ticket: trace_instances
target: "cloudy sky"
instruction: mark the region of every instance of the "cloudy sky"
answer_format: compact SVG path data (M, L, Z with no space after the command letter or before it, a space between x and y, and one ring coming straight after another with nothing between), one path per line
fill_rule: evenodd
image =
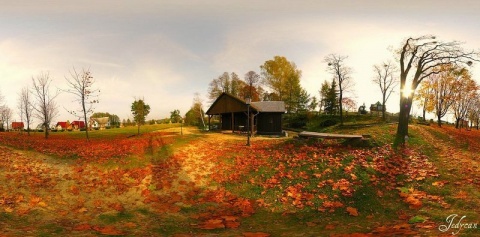
M368 0L263 1L259 0L227 1L218 0L194 1L102 0L50 1L0 0L0 90L10 108L15 109L15 119L20 119L16 113L18 94L23 86L31 86L31 79L43 72L49 72L55 88L66 88L65 77L72 68L90 68L101 92L96 111L115 113L122 119L131 117L129 108L134 99L142 96L151 107L150 118L163 118L169 116L170 110L179 109L183 115L191 106L194 92L201 93L208 107L206 96L209 82L224 72L234 72L241 76L251 70L259 72L259 66L276 55L284 56L295 63L302 72L301 84L313 96L317 96L322 82L331 78L322 59L332 53L348 56L347 65L353 68L352 76L355 86L351 95L359 105L373 103L381 99L380 90L371 82L373 75L372 66L393 58L391 48L398 48L404 38L426 34L435 34L441 40L456 40L465 42L464 49L480 49L480 13L480 2L473 0L446 1L442 0L423 1L419 0L390 1ZM76 119L67 113L65 108L70 108L74 99L70 94L61 94L57 99L61 115L56 120ZM398 94L393 96L386 107L398 112ZM480 76L479 64L472 70L475 78Z

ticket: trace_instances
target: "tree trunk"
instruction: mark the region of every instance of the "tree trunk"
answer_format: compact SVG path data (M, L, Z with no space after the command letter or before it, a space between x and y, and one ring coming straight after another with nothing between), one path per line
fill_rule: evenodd
M45 139L48 139L49 133L48 129L48 125L45 123L44 122L45 135Z
M460 118L457 118L455 124L455 128L458 129L459 127Z
M394 143L394 147L398 147L398 145L403 145L405 144L406 136L408 136L408 128L409 116L411 108L411 104L412 102L410 98L401 98L400 103L400 110L398 128L397 126L397 131Z
M439 127L441 127L442 126L441 122L441 118L440 114L437 114L437 122Z
M340 114L340 119L341 125L342 127L344 123L343 116L343 112L342 99L343 95L342 94L341 87L340 89L339 98Z
M386 117L385 112L386 114L385 103L386 103L385 94L383 94L383 98L382 103L383 101L382 106L382 120L385 121L386 121Z
M85 128L87 141L89 141L89 136L87 122L87 117L85 104L85 100L83 98L82 103L82 105L84 117L84 121L85 125L84 123Z

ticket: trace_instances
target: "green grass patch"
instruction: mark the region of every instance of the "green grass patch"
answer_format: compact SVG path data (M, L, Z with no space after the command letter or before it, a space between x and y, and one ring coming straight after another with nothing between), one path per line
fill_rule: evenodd
M107 224L112 224L117 223L123 221L130 220L135 217L134 216L133 214L128 212L127 212L124 211L113 214L102 214L98 216L98 220L102 223Z

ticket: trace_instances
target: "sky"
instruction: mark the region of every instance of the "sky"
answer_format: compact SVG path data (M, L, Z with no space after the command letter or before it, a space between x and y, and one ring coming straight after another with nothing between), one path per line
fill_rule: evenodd
M95 80L95 87L100 89L100 103L95 106L95 111L116 114L122 119L132 118L130 107L135 98L143 98L152 109L148 119L159 119L169 117L171 111L178 109L184 115L192 104L194 94L199 93L203 99L205 110L210 106L207 96L208 84L224 72L235 72L242 78L250 70L260 73L260 65L276 56L284 56L302 71L301 84L311 96L318 97L321 84L324 80L330 81L332 77L326 70L327 66L323 59L330 54L349 56L345 64L353 69L351 76L355 85L347 96L353 98L359 106L364 103L368 105L381 100L380 88L372 82L374 75L372 66L388 60L395 60L392 50L398 48L405 38L431 34L444 41L461 40L465 49L476 50L480 49L480 13L480 2L473 0L446 1L442 0L427 1L417 0L392 1L364 0L267 1L261 0L224 1L220 0L177 1L121 0L70 0L54 1L0 0L0 91L7 105L14 110L14 120L20 121L17 108L19 93L24 86L32 87L32 78L48 71L52 81L52 89L67 89L66 78L72 69L89 68ZM54 121L76 120L66 111L79 108L71 94L62 93L56 98L60 114ZM387 104L387 111L398 112L399 95L398 88ZM480 64L472 67L473 76L478 82Z

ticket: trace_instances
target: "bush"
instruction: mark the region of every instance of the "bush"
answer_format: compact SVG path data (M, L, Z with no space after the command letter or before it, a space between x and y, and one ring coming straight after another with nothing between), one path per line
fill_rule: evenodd
M297 113L293 114L286 114L284 117L284 127L293 128L304 128L307 124L308 120L307 115L307 113Z
M339 117L334 115L320 115L313 118L309 121L307 125L307 129L310 131L317 131L323 128L324 128L336 125L340 122Z

